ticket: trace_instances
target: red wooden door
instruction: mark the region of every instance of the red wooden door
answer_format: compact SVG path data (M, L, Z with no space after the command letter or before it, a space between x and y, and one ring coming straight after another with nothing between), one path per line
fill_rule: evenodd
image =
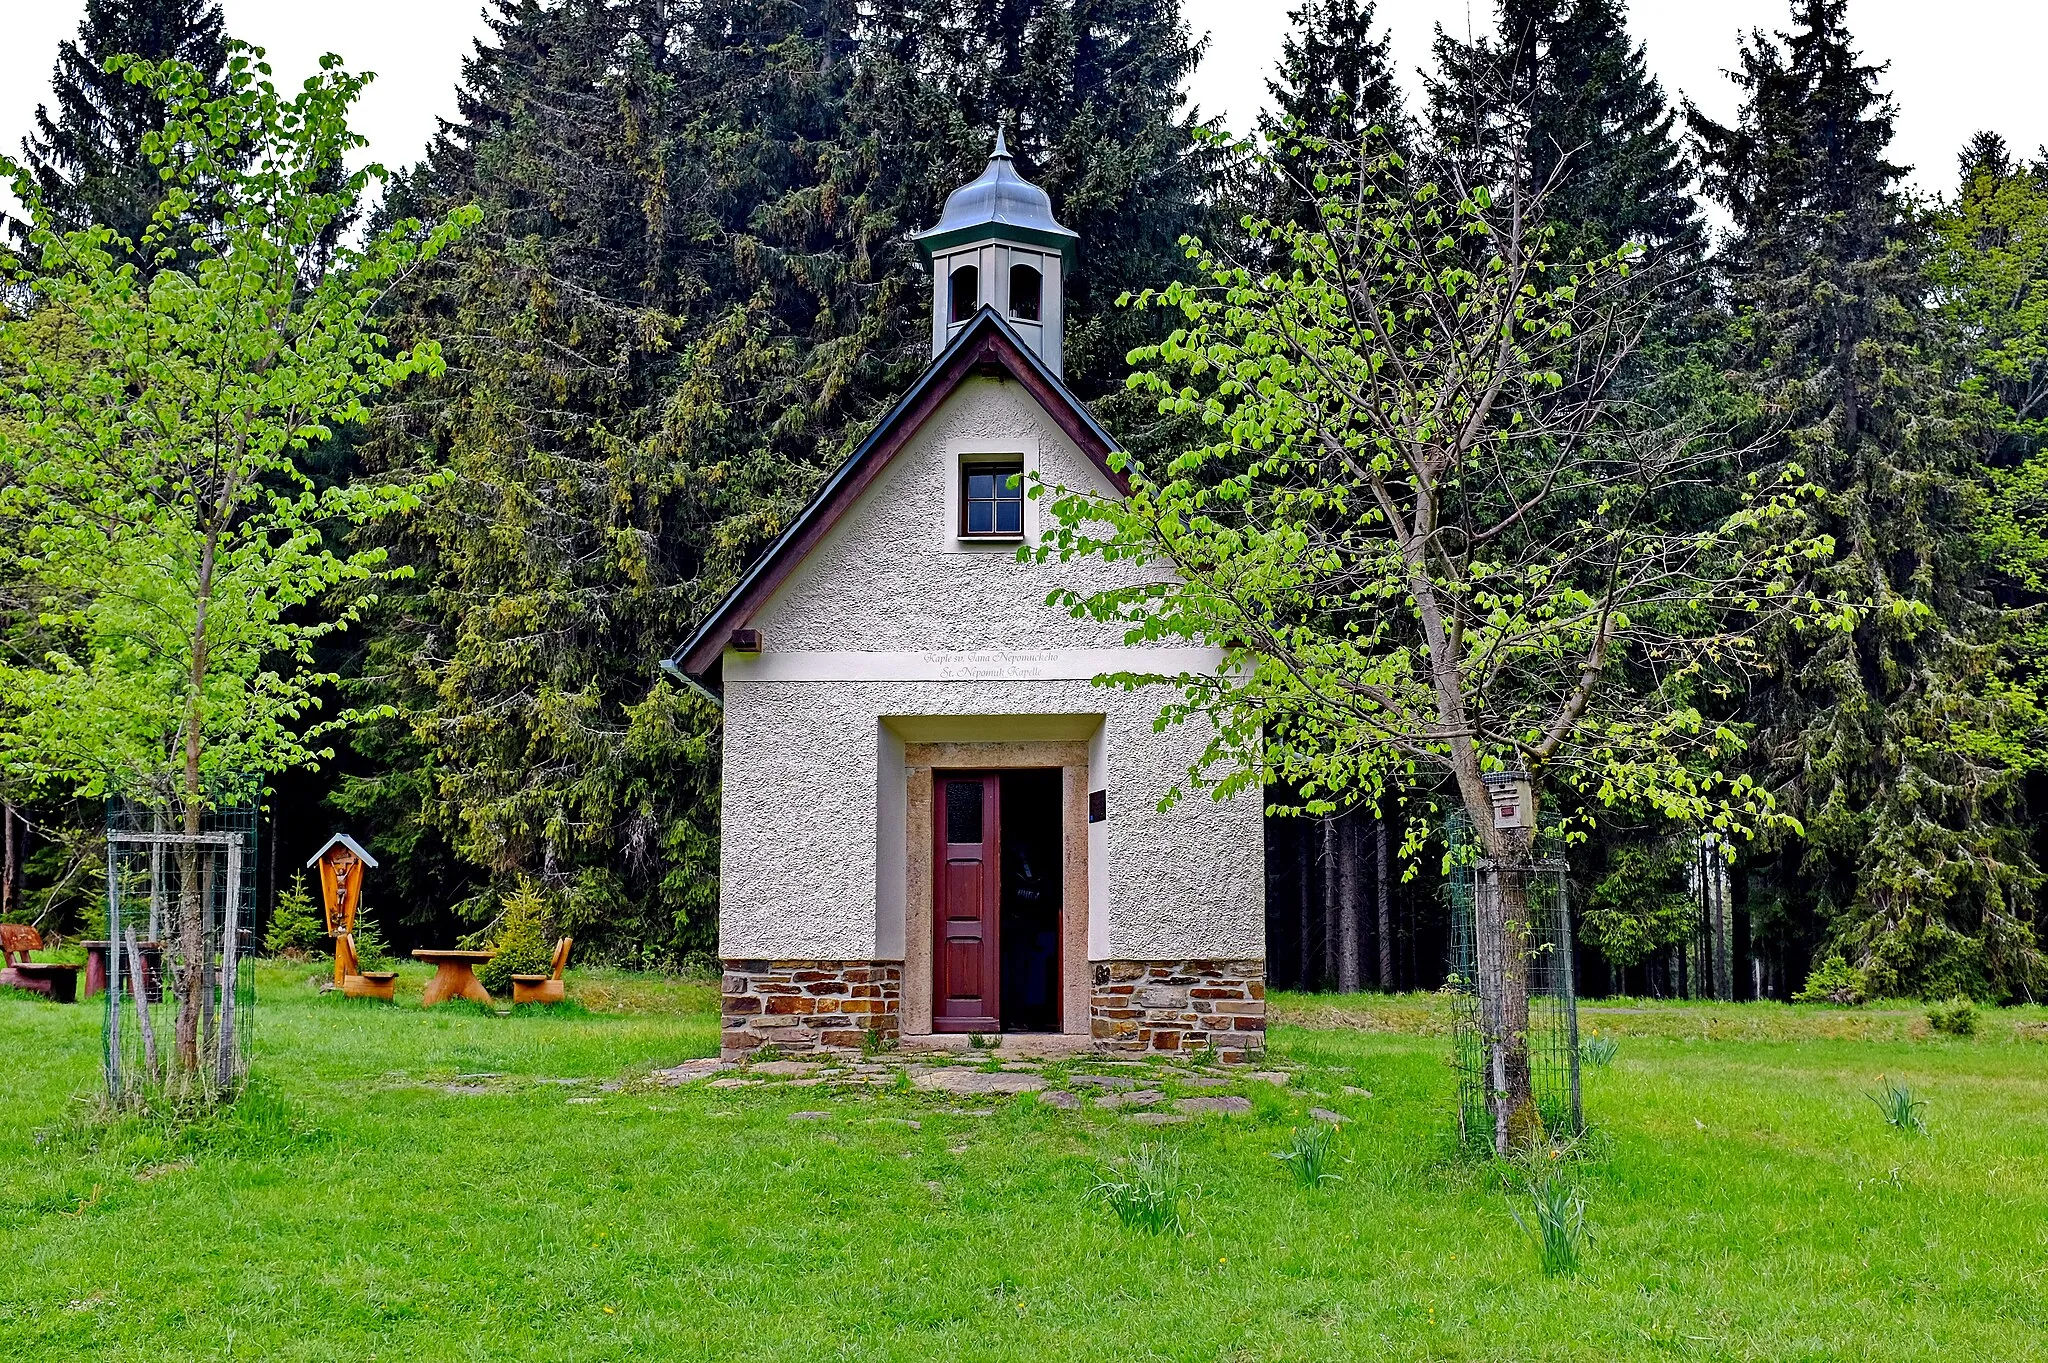
M1000 841L999 778L976 776L939 776L934 783L934 1030L940 1032L995 1032L1000 1030Z

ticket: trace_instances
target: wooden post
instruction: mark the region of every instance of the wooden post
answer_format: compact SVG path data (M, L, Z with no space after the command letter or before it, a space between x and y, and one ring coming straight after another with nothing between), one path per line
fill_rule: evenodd
M216 1083L225 1092L237 1077L235 996L238 961L237 953L243 854L242 842L238 834L227 848L227 878L221 934L221 963L219 973L219 1020Z
M107 843L108 935L104 1073L108 1102L117 1103L122 1096L123 1080L121 1061L122 955L117 846L110 837Z
M145 1070L151 1081L155 1082L158 1076L157 1056L153 1028L148 1009L148 980L143 970L141 956L134 929L131 925L126 930L126 946L130 967L130 979L139 1034L143 1042Z

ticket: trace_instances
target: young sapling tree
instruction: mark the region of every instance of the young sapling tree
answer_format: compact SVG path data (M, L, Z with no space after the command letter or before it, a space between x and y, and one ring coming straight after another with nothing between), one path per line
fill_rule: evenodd
M382 551L336 552L329 534L412 504L408 491L379 485L315 490L299 456L365 415L364 400L442 361L433 342L389 354L376 320L389 290L461 231L463 214L430 230L400 222L356 247L341 240L379 167L345 168L362 139L348 130L347 112L367 81L329 56L294 95L278 91L260 50L235 44L217 96L204 73L182 62L117 61L169 111L145 147L166 189L139 242L103 227L62 231L25 168L1 157L32 224L24 254L7 262L8 307L0 320L0 570L16 616L33 622L39 646L0 658L0 756L13 772L84 795L135 794L173 809L185 835L199 834L209 792L221 778L311 765L337 719L315 718L328 677L314 669L314 643L356 619L384 565ZM201 1074L202 882L193 845L181 851L175 1074L188 1085ZM324 616L317 606L345 585L359 587L354 603Z
M1702 693L1751 664L1750 636L1777 612L1841 624L1846 614L1801 590L1803 568L1829 546L1791 534L1800 485L1746 476L1724 442L1686 422L1654 419L1625 395L1623 378L1654 303L1639 250L1563 263L1550 259L1546 211L1570 162L1539 183L1513 148L1490 183L1469 183L1458 163L1408 164L1366 139L1345 168L1316 177L1317 222L1248 223L1263 268L1190 241L1197 277L1134 300L1178 314L1169 338L1134 353L1133 386L1155 395L1162 413L1204 422L1210 440L1153 464L1122 456L1127 498L1045 487L1055 523L1040 554L1134 561L1151 570L1112 590L1055 594L1074 613L1125 624L1130 643L1170 638L1213 646L1222 658L1212 673L1106 678L1111 684L1173 686L1161 723L1206 719L1213 734L1189 781L1222 797L1275 784L1301 792L1300 813L1378 804L1391 783L1436 785L1467 813L1499 889L1491 933L1481 912L1480 983L1504 996L1487 1036L1496 1145L1503 1153L1541 1137L1528 1060L1528 869L1536 854L1535 818L1496 828L1487 775L1526 770L1539 803L1560 788L1731 832L1777 818L1767 792L1725 769L1741 738L1701 713Z

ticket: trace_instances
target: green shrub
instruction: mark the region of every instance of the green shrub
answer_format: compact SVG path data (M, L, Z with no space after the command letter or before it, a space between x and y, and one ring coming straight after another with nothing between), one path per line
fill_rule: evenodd
M492 993L508 993L513 974L544 974L550 968L553 948L551 916L547 902L530 882L522 881L517 889L502 901L499 917L487 935L488 946L498 954L478 967L475 973L479 982Z
M1796 1003L1832 1003L1842 1005L1860 1005L1867 997L1867 980L1863 971L1849 964L1841 954L1835 954L1828 957L1811 972L1804 987L1793 997Z
M328 947L323 911L315 905L301 872L278 898L264 941L265 950L273 957L300 959L326 954Z
M1977 1018L1975 1006L1971 1000L1960 996L1943 1003L1937 1003L1928 1008L1927 1017L1931 1028L1938 1032L1960 1037L1973 1035L1976 1029Z

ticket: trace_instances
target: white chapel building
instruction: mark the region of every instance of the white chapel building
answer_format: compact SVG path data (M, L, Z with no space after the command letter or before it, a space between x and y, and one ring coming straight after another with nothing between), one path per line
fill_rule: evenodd
M1055 588L1094 590L1139 567L1099 561L1019 563L1018 548L1039 542L1042 511L1023 481L1115 494L1114 441L1061 382L1062 290L1080 243L1055 218L1046 192L1020 178L1000 136L985 172L950 196L939 224L917 237L933 276L932 363L666 666L719 699L725 713L719 954L723 957L723 1054L858 1048L869 1032L936 1044L971 1033L1060 1035L1074 1049L1202 1051L1237 1060L1262 1046L1265 1026L1263 812L1257 794L1221 803L1197 791L1162 812L1159 800L1199 756L1207 735L1192 725L1154 732L1162 696L1093 685L1092 678L1124 669L1169 674L1218 665L1207 650L1125 647L1120 627L1075 618L1046 602Z

